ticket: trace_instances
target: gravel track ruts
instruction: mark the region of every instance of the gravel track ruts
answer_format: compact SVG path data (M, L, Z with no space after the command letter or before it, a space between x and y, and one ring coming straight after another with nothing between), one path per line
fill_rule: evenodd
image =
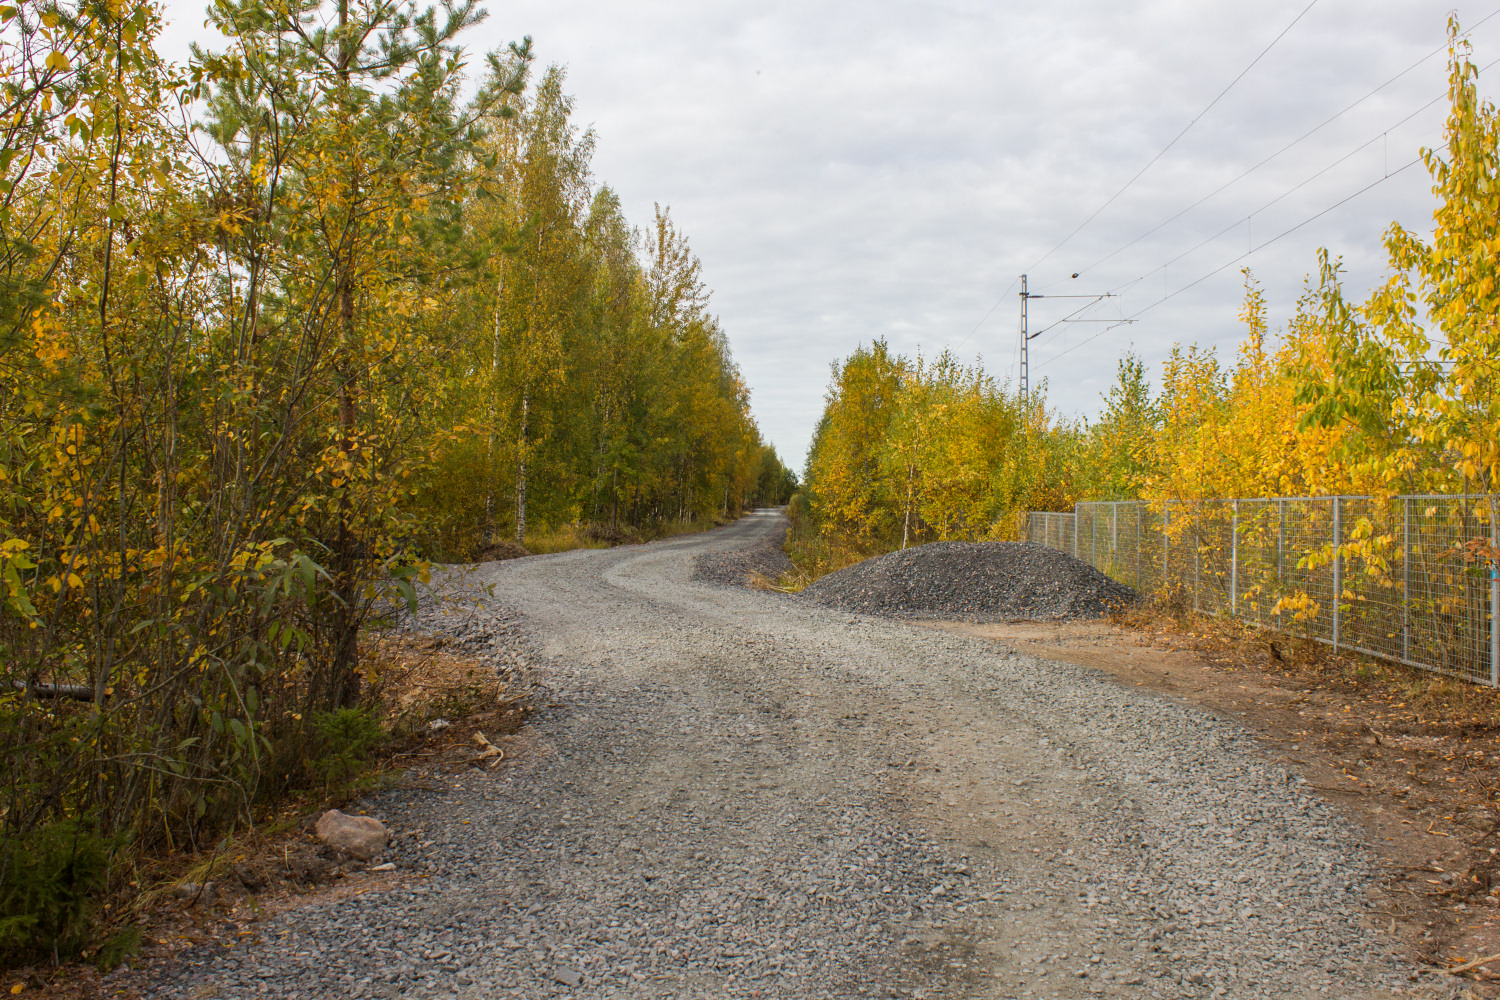
M995 643L821 608L780 595L694 582L694 557L755 546L784 523L768 511L714 532L645 545L485 564L472 576L495 589L459 626L426 617L502 667L530 670L550 700L502 767L455 776L426 775L362 804L398 832L390 888L285 912L258 925L260 941L228 950L196 949L150 996L400 997L1309 997L1447 996L1413 978L1372 924L1369 897L1377 875L1354 830L1232 724L1084 669L1017 655Z

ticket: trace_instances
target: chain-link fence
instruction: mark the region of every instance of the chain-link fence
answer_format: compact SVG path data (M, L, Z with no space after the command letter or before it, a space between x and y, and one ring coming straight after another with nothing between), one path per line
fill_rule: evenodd
M1252 618L1261 625L1472 681L1500 686L1500 637L1495 630L1500 603L1500 576L1489 554L1500 547L1495 496L1440 496L1276 498L1174 503L1159 511L1136 501L1077 504L1074 513L1032 512L1027 521L1028 540L1067 551L1144 594L1176 589L1197 610Z

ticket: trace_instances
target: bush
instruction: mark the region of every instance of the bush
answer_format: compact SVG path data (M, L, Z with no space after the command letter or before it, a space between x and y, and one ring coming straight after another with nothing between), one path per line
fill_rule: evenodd
M333 711L317 713L313 718L313 726L321 745L321 755L311 762L312 770L330 787L349 780L360 771L372 752L386 740L386 734L371 711L358 708L341 708Z
M0 844L0 961L9 964L49 959L55 962L76 957L91 943L94 915L100 895L106 888L109 871L110 844L75 819L50 823L21 836L8 833Z

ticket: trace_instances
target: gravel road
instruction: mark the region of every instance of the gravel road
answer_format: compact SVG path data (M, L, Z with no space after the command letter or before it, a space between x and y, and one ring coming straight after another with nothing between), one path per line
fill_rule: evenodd
M429 776L362 804L399 833L389 888L295 910L259 925L260 943L192 954L154 996L397 997L1333 997L1448 996L1391 957L1369 900L1375 872L1355 833L1296 777L1273 765L1231 724L1080 668L1018 656L994 642L840 612L781 595L694 580L694 557L754 547L783 523L768 511L706 535L484 565L472 581L494 589L463 622L429 617L478 653L543 685L548 703L504 766L454 777Z

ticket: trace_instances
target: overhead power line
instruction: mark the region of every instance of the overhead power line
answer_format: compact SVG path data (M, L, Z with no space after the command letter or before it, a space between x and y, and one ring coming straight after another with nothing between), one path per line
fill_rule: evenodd
M1080 269L1079 274L1085 274L1157 232L1234 185L1306 140L1358 106L1393 84L1429 60L1447 49L1446 41L1381 84L1236 176L1127 243ZM1500 14L1499 7L1464 31L1465 37L1485 23ZM1421 109L1417 113L1446 97L1445 93Z
M1146 312L1174 298L1228 268L1245 260L1249 257L1421 162L1420 156L1407 161L1351 194L1231 260L1144 307L1123 321L1118 322L1053 356L1037 363L1036 367L1043 367L1099 338L1126 322L1133 322ZM1255 215L1265 210L1370 146L1393 129L1401 126L1443 99L1446 94L1431 101L1345 155L1279 195L1245 218L1241 219L1161 265L1113 289L1117 294L1139 283L1227 234ZM1499 58L1480 67L1481 74L1500 64ZM1500 14L1499 9L1490 15Z
M1017 276L989 308L974 327L959 341L958 348L964 345L984 324L1014 288L1021 279Z
M1172 148L1293 28L1316 4L1319 0L1312 0L1247 66L1154 156L1119 189L1057 244L1028 268L1028 272L1033 270L1064 246L1112 204Z
M1152 275L1189 256L1227 234L1329 172L1384 138L1389 132L1405 124L1445 98L1439 97L1428 103L1311 175L1276 196L1245 216L1236 220L1216 233L1138 277L1115 287L1113 291L1119 292L1144 280ZM1491 62L1485 69L1496 64Z
M1420 156L1409 161L1319 212L1311 216L1172 292L1152 302L1131 315L1127 320L1106 328L1057 354L1038 363L1039 368L1056 361L1095 340L1126 322L1133 322L1147 312L1187 291L1224 270L1233 266L1376 187L1423 161Z

